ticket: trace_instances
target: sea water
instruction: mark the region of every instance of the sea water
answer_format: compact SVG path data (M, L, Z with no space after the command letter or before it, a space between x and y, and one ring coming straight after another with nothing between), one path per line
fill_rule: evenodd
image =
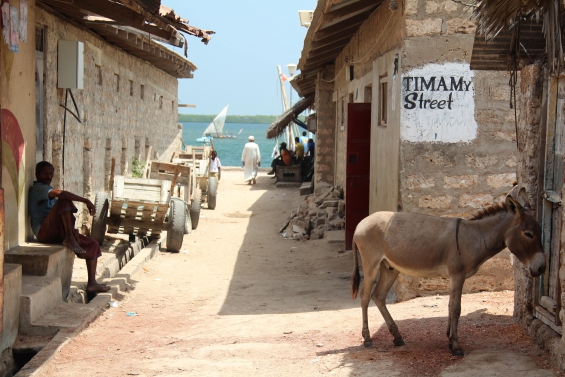
M224 139L216 138L213 141L215 150L218 152L218 156L223 166L241 166L241 157L243 149L250 135L254 135L255 141L259 146L261 155L261 167L270 167L272 159L271 155L275 146L275 139L269 140L265 137L269 124L224 123L224 134L233 134L237 135L236 139L222 138ZM201 137L209 123L181 122L183 126L183 130L182 135L185 145L201 146L205 144L197 142L196 139Z

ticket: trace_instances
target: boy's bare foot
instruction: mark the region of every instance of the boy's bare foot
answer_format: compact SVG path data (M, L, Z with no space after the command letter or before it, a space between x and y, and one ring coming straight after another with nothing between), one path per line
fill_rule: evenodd
M67 239L63 241L63 245L67 247L73 252L79 254L80 254L86 253L86 251L80 247L76 240L72 239Z
M101 293L108 292L111 288L110 286L98 284L99 283L94 283L96 284L88 285L86 287L86 292L89 293Z

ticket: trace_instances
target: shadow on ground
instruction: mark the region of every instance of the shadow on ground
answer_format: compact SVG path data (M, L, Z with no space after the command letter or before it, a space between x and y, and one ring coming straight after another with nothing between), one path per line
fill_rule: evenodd
M351 301L349 280L353 263L351 253L343 253L343 246L330 244L325 240L308 241L304 242L284 239L279 232L291 212L306 198L298 195L298 188L276 189L274 180L267 176L259 176L256 185L250 186L249 190L267 190L245 213L224 214L226 220L241 217L249 217L249 223L242 245L239 250L227 297L219 314L224 315L269 314L301 312L309 312L359 307L358 301Z

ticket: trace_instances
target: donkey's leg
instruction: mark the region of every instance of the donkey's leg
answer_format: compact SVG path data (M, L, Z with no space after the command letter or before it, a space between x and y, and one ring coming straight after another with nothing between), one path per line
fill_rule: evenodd
M361 302L363 323L362 334L364 341L364 347L372 347L373 345L368 325L368 306L370 302L372 288L377 276L378 270L377 268L364 268L363 284L361 288L360 295Z
M449 304L449 318L448 323L449 327L448 330L449 346L453 356L464 356L463 351L458 341L458 323L461 311L461 301L462 291L465 279L465 277L462 273L461 275L450 276L450 282L451 286Z
M405 345L405 344L398 330L398 328L391 316L386 306L386 298L388 293L399 273L396 269L389 268L383 263L381 263L379 271L380 271L380 276L376 287L372 294L372 298L382 315L387 325L389 332L394 336L394 346L400 346Z

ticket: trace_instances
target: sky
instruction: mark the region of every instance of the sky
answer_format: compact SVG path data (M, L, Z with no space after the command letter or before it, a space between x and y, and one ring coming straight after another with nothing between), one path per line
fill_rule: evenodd
M197 66L193 79L179 79L179 104L194 104L197 108L179 108L179 113L196 114L218 114L225 105L229 104L228 115L278 115L283 112L276 66L280 65L283 74L288 75L287 63L298 64L307 30L307 28L300 25L298 10L314 10L317 0L287 0L283 1L263 0L209 0L205 1L183 0L162 0L162 4L174 9L176 14L189 21L190 25L202 29L216 31L207 46L196 37L187 35L188 45L188 59ZM183 49L166 46L183 56ZM292 103L296 103L299 97L293 90L292 95ZM286 85L287 97L291 97L290 86Z

